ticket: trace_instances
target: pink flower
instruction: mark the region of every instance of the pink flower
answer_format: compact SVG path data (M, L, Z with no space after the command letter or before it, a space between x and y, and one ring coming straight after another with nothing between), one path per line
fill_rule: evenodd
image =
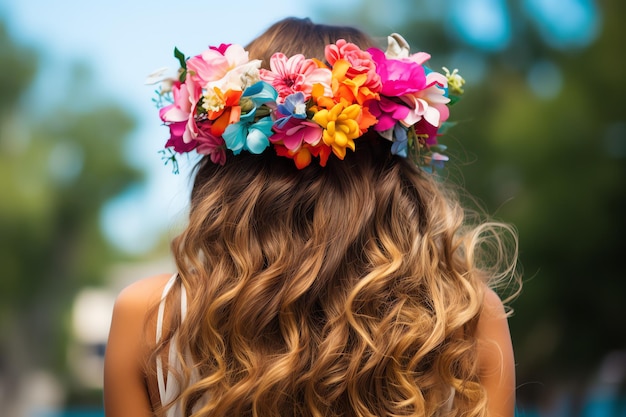
M209 155L213 163L217 163L223 166L226 160L225 143L223 138L216 136L211 133L211 122L204 122L200 127L198 136L196 140L197 144L196 150L198 154Z
M403 121L410 115L411 109L410 104L404 102L398 98L411 93L418 92L426 86L426 78L424 68L420 65L408 59L388 59L381 50L370 47L369 51L376 66L376 70L380 77L382 83L380 100L368 102L371 113L379 120L373 129L382 132L392 129L398 121Z
M397 102L385 96L381 96L379 101L375 100L370 100L367 104L371 113L378 121L374 126L374 130L381 132L392 129L397 122L404 119L408 116L410 110L408 106Z
M424 144L431 146L437 144L437 137L438 127L430 124L425 119L421 119L415 126L415 133L419 136L424 137Z
M419 122L424 118L431 125L436 128L448 118L449 111L446 105L449 101L445 94L444 89L447 85L447 78L441 74L434 72L426 73L422 63L429 58L429 54L421 53L395 59L390 59L380 50L371 47L369 51L375 63L382 82L381 101L372 103L370 109L380 122L374 127L378 131L384 131L393 127L395 120L408 127Z
M189 99L190 95L187 89L187 86L177 81L173 83L172 88L173 104L163 107L159 111L159 115L162 121L172 123L184 121L188 119L192 104Z
M366 81L362 83L362 86L367 88L373 92L380 92L381 84L380 76L376 73L376 66L369 52L361 50L357 45L348 42L343 39L339 39L335 44L327 45L325 49L325 57L328 63L332 66L339 60L347 60L350 66L346 73L346 78L353 79L361 74L366 74Z
M187 122L183 121L181 122L175 122L169 124L170 133L170 137L165 145L166 148L171 147L173 148L175 152L182 153L190 152L198 146L198 142L194 140L187 142L183 141L183 135L186 129Z
M313 84L321 84L329 96L331 93L330 85L331 77L331 71L327 68L320 68L314 60L305 58L301 53L288 58L282 53L279 52L272 55L270 62L270 66L271 70L260 69L260 78L273 86L279 92L278 103L283 103L286 97L297 92L303 92L306 101L310 98Z
M282 144L290 151L296 151L305 143L313 146L317 145L322 137L323 130L321 126L314 122L304 119L293 117L280 124L274 124L273 128L274 134L268 138L270 142Z
M381 94L386 96L397 97L422 90L426 85L426 76L423 66L409 59L388 59L381 50L371 47L368 51L376 64L376 70L380 77L382 85Z
M201 89L197 84L190 80L184 83L176 82L172 85L173 104L161 108L159 112L160 117L166 124L177 123L186 121L186 128L181 137L185 143L190 143L197 135L197 127L195 123L195 119L196 107L201 93Z
M214 50L222 54L223 55L225 54L227 49L232 45L230 44L225 44L223 43L218 46L219 47L211 46L210 45L209 49Z
M252 84L258 80L258 71L261 61L257 60L250 61L248 57L248 53L242 46L234 44L230 45L221 44L220 47L211 47L200 54L187 60L187 81L191 79L196 83L204 90L213 91L214 87L218 88L222 91L226 91L230 89L237 90L245 89L248 84Z
M438 127L449 118L449 110L446 104L451 100L446 96L444 88L447 87L447 79L441 74L434 72L430 72L426 78L426 87L423 89L414 93L403 95L400 99L409 106L411 110L408 115L402 122L408 126L418 122L423 118L434 127Z

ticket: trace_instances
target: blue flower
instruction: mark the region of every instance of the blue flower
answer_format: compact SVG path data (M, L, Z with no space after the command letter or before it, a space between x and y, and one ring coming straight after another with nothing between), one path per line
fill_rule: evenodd
M227 126L223 134L223 137L227 148L233 151L234 154L238 154L243 150L256 154L262 153L269 145L268 139L272 132L273 121L269 115L256 119L257 113L260 107L267 103L275 102L278 94L274 88L268 83L261 81L247 88L242 95L241 100L242 110L248 111L241 116L239 122Z
M245 89L242 95L242 100L245 98L252 100L256 106L259 106L266 103L271 102L275 102L278 96L278 94L274 87L268 83L263 81L260 81Z
M223 135L224 140L227 148L233 151L234 154L238 154L243 150L256 154L262 153L269 145L269 137L272 133L273 120L269 117L264 117L254 123L254 113L249 113L242 116L239 122L228 126Z
M393 129L393 141L391 149L392 154L401 156L407 158L408 139L407 130L404 126L399 123L396 123Z

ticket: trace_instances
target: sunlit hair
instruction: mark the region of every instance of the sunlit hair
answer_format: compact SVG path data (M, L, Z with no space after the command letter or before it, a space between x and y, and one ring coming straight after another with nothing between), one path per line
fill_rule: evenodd
M486 396L477 374L475 329L487 286L510 275L515 267L516 250L515 235L508 226L497 223L466 224L468 218L455 195L405 158L390 154L390 143L375 136L360 138L355 152L348 153L343 161L332 157L325 168L313 164L299 171L290 160L273 155L271 151L256 155L244 152L229 159L224 166L202 160L196 173L188 227L172 244L180 278L189 296L187 317L181 324L177 314L169 318L169 335L156 348L153 355L162 355L176 331L182 390L179 399L188 415L201 416L438 416L453 393L452 415L486 416ZM248 47L254 57L268 57L273 50L323 54L323 45L336 41L335 35L359 44L370 41L364 34L348 29L313 25L309 20L290 19L277 24ZM170 297L173 312L181 298L177 292ZM503 231L513 239L512 251L505 243ZM190 380L192 370L198 377Z

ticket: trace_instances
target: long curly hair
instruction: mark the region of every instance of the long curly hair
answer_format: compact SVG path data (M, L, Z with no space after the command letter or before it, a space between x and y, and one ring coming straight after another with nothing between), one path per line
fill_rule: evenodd
M471 225L455 194L406 159L390 154L390 143L372 134L357 139L357 148L342 161L332 157L325 168L314 164L298 171L291 160L266 152L260 155L244 153L230 157L224 167L202 159L195 175L188 226L172 243L181 283L188 293L187 317L182 323L178 314L169 315L166 337L155 347L153 357L165 355L172 339L176 341L180 367L174 370L182 388L177 400L189 416L441 416L444 404L451 402L450 415L485 416L486 397L477 373L475 329L487 285L512 273L515 267L516 250L515 233L505 224L486 222ZM323 57L323 45L336 41L335 34L361 45L370 38L352 29L315 25L307 20L290 19L278 23L250 45L252 57L265 57L272 51L294 48L313 50ZM180 305L179 293L170 294L170 305ZM514 240L512 252L505 242L503 231Z

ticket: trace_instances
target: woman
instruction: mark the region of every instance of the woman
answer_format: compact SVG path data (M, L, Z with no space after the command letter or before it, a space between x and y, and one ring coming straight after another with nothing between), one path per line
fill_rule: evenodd
M123 290L116 303L106 355L105 376L105 408L107 416L371 416L394 415L431 416L514 416L515 385L512 347L503 304L491 287L514 270L515 262L506 257L501 232L511 233L509 226L493 223L470 225L455 195L423 167L445 158L435 152L437 129L447 117L447 101L455 78L423 70L424 54L408 55L408 45L397 35L391 37L387 54L371 48L375 42L353 28L320 25L291 17L275 24L248 46L249 60L238 47L224 44L181 62L180 78L170 81L174 100L160 112L172 135L167 145L179 153L194 149L205 156L198 165L191 197L189 224L172 245L179 273L143 279Z

